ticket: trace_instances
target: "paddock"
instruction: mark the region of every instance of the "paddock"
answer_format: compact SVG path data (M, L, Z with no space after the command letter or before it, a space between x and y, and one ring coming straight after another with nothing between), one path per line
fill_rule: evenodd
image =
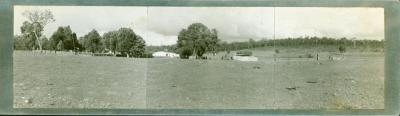
M384 56L377 54L347 54L345 59L339 62L331 62L327 60L320 60L321 64L316 64L317 60L310 58L301 58L306 60L297 60L278 57L277 62L267 55L263 57L259 56L260 60L256 62L240 62L229 60L199 60L177 59L139 58L111 57L100 57L76 55L32 55L32 52L14 51L14 108L154 108L158 109L173 108L207 108L214 109L223 108L240 109L244 108L255 109L259 108L266 109L344 109L348 108L359 109L378 109L383 108L383 86L383 72ZM256 56L263 52L255 52ZM32 102L26 103L27 98Z

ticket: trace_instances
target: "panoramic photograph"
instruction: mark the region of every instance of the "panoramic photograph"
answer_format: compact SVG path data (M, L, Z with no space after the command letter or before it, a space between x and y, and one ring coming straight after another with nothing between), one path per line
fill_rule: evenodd
M369 7L174 7L138 6L29 6L15 5L14 9L13 68L13 108L95 108L118 109L318 109L331 109L335 110L352 109L384 109L384 52L385 47L384 26L384 9Z

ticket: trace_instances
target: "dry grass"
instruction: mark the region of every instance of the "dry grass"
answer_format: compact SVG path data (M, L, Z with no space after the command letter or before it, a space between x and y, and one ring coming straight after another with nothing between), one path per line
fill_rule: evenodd
M383 55L371 53L355 54L348 54L344 60L340 61L321 60L317 62L313 59L302 60L298 58L279 58L275 63L272 57L273 51L262 51L256 50L252 53L259 58L259 62L246 62L223 60L191 60L169 59L145 59L106 57L78 56L33 56L26 53L17 51L14 55L14 89L15 107L45 107L106 108L198 108L211 109L215 108L234 109L242 108L257 109L342 109L350 108L373 109L383 108ZM32 103L25 104L22 97L32 98ZM296 87L296 90L287 90L288 87ZM290 56L290 53L281 52ZM316 83L306 83L311 81Z

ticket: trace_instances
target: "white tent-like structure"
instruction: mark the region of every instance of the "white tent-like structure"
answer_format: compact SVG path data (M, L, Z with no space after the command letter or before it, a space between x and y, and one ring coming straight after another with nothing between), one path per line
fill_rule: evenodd
M153 57L158 58L179 58L179 54L173 53L172 52L158 51L159 52L154 52L152 55Z
M258 61L258 58L254 56L233 56L233 60L244 61Z
M258 58L254 56L249 55L245 55L236 53L235 54L232 58L233 60L242 61L258 61Z

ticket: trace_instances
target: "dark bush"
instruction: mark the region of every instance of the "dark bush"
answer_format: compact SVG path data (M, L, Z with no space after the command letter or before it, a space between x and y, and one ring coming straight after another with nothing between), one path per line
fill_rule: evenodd
M314 58L314 56L313 55L308 53L307 55L306 53L306 57L309 58Z
M113 54L101 53L95 53L91 55L95 56L113 56Z
M142 57L145 58L153 58L152 53L144 53Z
M247 50L241 50L243 51L238 51L236 55L239 56L251 56L252 54L252 52Z
M372 52L381 52L381 50L376 48L377 49L373 49Z
M275 53L279 54L277 53L281 52L277 49L275 49Z
M116 57L127 57L127 55L125 54L116 54Z
M186 48L182 48L180 54L180 58L183 59L188 59L190 55L191 56L193 53L194 52L190 49Z
M339 50L341 54L342 53L346 52L346 48L343 46L339 46Z

